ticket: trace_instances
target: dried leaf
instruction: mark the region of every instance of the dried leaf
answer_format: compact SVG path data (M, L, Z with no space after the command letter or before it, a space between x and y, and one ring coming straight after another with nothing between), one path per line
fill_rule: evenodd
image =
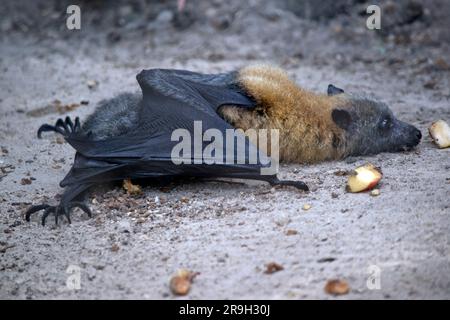
M127 179L123 180L123 187L127 192L127 194L132 195L138 195L142 194L142 190L140 186L138 185L134 185L131 181L130 179Z
M287 236L296 235L298 234L298 231L296 230L290 229L286 231L286 234Z
M182 196L184 197L181 197L180 201L183 203L189 203L189 198Z
M280 271L284 269L283 266L277 263L273 262L266 264L266 270L263 272L266 274L272 274L276 272Z
M22 178L20 183L22 184L20 185L30 185L32 183L31 179L26 178Z

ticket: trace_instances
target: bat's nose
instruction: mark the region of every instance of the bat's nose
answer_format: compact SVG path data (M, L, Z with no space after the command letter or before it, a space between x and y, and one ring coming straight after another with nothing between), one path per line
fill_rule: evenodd
M416 129L415 135L417 139L418 140L420 141L422 137L422 134L420 130Z

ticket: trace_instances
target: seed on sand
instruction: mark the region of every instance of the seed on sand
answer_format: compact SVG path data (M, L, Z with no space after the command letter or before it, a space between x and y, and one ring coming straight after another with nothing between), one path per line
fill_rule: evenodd
M263 272L266 274L272 274L279 271L283 270L284 268L283 266L277 263L273 262L266 264L266 270Z
M93 80L89 80L86 82L86 86L87 85L89 89L93 89L97 87L99 83L97 82L99 81Z
M286 234L287 236L296 235L298 234L298 231L296 230L290 229L286 231Z
M350 289L349 285L348 284L345 280L336 279L332 279L327 282L324 289L327 294L336 295L343 295L349 293Z
M199 273L197 272L193 272L186 269L181 269L176 272L176 274L171 278L170 283L170 288L173 294L182 296L188 294L191 288L192 283L194 279Z

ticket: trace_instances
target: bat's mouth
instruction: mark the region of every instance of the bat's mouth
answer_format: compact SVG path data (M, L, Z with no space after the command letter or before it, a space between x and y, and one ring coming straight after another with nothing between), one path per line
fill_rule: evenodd
M400 146L398 150L399 151L410 151L416 148L416 146L420 143L420 139L418 139L418 140L411 143L408 143Z
M422 137L420 130L414 128L414 131L412 135L414 137L407 142L399 147L399 151L410 151L414 149L420 142Z
M416 146L416 143L415 145L407 144L409 145L404 145L399 148L398 151L409 151L413 150Z

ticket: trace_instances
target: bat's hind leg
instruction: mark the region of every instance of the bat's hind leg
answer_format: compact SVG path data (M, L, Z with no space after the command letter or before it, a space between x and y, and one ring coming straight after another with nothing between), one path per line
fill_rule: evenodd
M50 214L53 214L55 218L55 224L59 224L58 223L59 216L65 216L68 222L71 223L70 212L77 207L84 211L91 219L92 215L90 208L83 202L74 201L66 204L61 204L57 206L53 206L46 204L36 205L29 208L25 214L25 220L29 221L32 214L43 210L43 214L41 220L42 225L44 226L47 218Z
M59 133L65 137L69 136L70 134L78 132L81 128L79 117L76 117L74 121L73 122L69 116L67 116L64 121L61 117L56 121L55 125L43 124L38 130L37 134L38 138L41 138L43 132L49 132L51 131Z

